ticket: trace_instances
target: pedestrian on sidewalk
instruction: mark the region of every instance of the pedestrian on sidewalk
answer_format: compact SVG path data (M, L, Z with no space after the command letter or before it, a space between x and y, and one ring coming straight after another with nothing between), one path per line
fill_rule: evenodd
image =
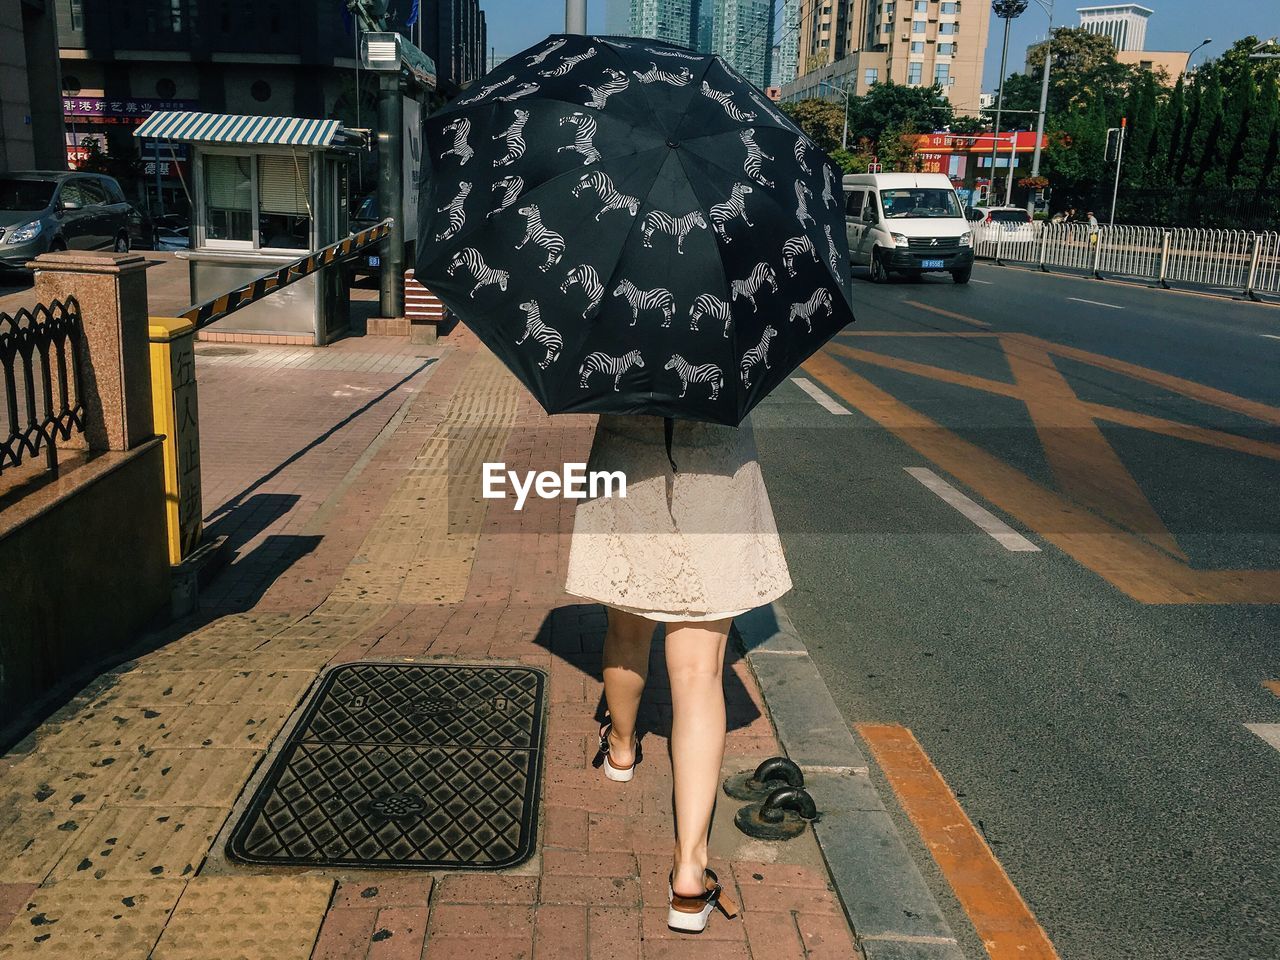
M749 417L738 427L682 420L675 423L669 456L662 417L603 415L599 419L588 470L623 471L627 478L626 497L603 497L583 502L577 510L568 566L567 592L608 606L608 625L601 664L608 715L601 729L598 760L609 781L630 782L640 757L637 715L648 672L651 642L656 623L665 625L665 652L673 705L671 737L676 825L668 923L675 929L700 933L717 905L730 917L738 912L707 867L709 832L720 779L727 729L722 670L732 618L786 594L792 585L759 464Z

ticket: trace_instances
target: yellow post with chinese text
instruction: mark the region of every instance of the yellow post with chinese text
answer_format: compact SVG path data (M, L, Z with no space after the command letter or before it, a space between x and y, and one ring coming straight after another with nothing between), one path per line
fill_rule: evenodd
M200 449L198 403L195 374L194 323L186 319L151 317L149 321L150 358L155 432L163 437L163 460L169 556L171 564L178 565L199 546L202 532L202 505L200 483Z

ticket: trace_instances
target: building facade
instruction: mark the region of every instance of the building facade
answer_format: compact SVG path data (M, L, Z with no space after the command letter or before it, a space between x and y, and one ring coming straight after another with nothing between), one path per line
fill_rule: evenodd
M1144 50L1147 21L1154 11L1134 3L1126 3L1076 8L1080 18L1080 27L1090 33L1104 35L1111 38L1118 52L1139 52Z
M714 17L711 52L722 57L756 86L762 88L769 86L774 38L774 18L772 0L714 0Z
M697 47L698 19L697 0L632 0L630 7L631 25L630 35L661 40L685 47Z
M66 169L66 157L63 145L59 66L57 54L56 23L51 0L0 0L0 171L30 169Z
M801 0L796 79L782 88L783 100L802 99L807 96L842 96L845 87L862 96L873 84L887 81L914 86L939 85L958 113L978 112L990 16L989 4L973 0Z
M341 3L309 0L110 0L43 0L56 9L67 150L75 163L86 135L97 135L111 156L127 156L137 148L130 132L154 110L196 110L212 113L334 118L354 127L375 127L371 75L357 72L357 31ZM445 0L423 5L421 22L401 29L435 61L441 91L447 94L484 72L488 38L485 18L477 0ZM159 163L162 175L181 180L184 160L177 152L157 158L144 153L148 177Z
M770 86L780 88L796 79L797 72L797 64L799 49L799 38L801 0L783 0L780 31L775 47Z

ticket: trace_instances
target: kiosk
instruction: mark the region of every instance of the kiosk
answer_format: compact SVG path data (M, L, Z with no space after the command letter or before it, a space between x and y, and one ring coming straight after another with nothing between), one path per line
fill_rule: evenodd
M188 260L193 302L206 301L348 236L348 167L354 153L367 147L364 132L346 129L338 121L279 117L253 117L187 112L156 112L134 132L137 137L156 140L162 154L169 144L189 144L192 161L189 190L193 219L190 230L191 248L178 254ZM327 344L346 330L350 318L344 266L336 263L212 324L207 330L223 339L281 338L280 342Z

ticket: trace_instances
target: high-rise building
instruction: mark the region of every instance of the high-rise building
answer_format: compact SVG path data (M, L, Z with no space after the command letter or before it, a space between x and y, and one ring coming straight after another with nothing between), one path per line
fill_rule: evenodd
M5 77L0 83L0 170L65 168L55 19L50 5L29 3L24 0L0 0L0 76Z
M712 51L722 57L756 86L763 88L768 85L771 69L771 58L774 42L774 23L773 4L768 0L714 0L714 22L712 34Z
M780 32L776 41L771 86L781 87L795 80L799 47L800 12L801 0L783 0Z
M975 0L800 0L796 79L782 88L783 100L838 94L846 88L861 96L874 84L887 81L914 86L939 85L959 113L977 113L990 17L989 4Z
M631 35L656 39L686 47L696 46L696 0L631 0Z
M631 16L632 0L605 0L605 32L609 35L622 36L633 35Z
M1147 20L1155 11L1134 3L1124 3L1077 8L1081 28L1092 34L1101 34L1111 38L1118 52L1144 51Z

